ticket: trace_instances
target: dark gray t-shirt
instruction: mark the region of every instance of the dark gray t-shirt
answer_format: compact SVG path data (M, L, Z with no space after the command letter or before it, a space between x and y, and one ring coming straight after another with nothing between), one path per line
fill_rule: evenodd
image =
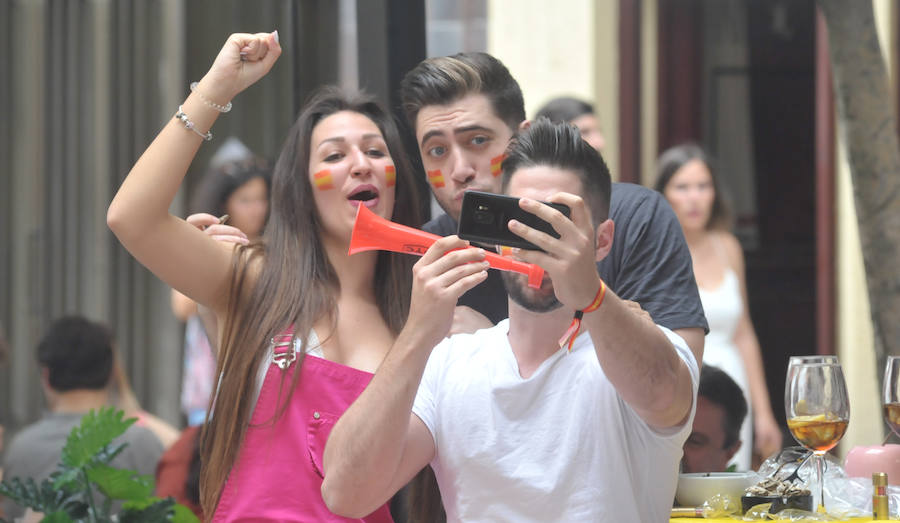
M72 429L80 423L82 414L62 414L50 413L37 422L22 429L12 440L5 454L3 479L22 478L32 478L39 483L57 469L61 459L61 452ZM114 441L113 445L129 443L110 465L118 468L131 470L143 475L154 476L157 464L164 450L161 442L152 432L145 428L132 425L125 433ZM25 509L4 498L3 507L6 520L23 516Z
M649 313L655 322L670 329L699 328L708 329L694 277L690 255L681 228L673 211L661 194L639 185L624 183L613 183L609 216L615 225L612 249L605 259L597 264L601 278L620 298L637 302ZM489 270L487 279L461 297L458 303L470 307L486 316L495 324L508 316L508 301L499 271ZM457 223L444 213L423 226L423 230L444 236L457 233Z

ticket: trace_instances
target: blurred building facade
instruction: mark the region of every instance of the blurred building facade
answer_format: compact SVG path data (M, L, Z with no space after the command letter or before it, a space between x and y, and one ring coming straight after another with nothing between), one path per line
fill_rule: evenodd
M13 430L38 418L43 407L34 355L35 344L52 319L73 311L110 324L115 330L127 372L144 407L170 421L180 423L179 398L183 328L171 314L168 288L125 253L105 224L106 207L131 166L189 92L188 85L205 73L230 32L278 30L286 54L272 73L234 101L234 109L214 126L214 142L202 148L171 211L183 217L190 190L202 175L218 139L236 135L257 154L274 158L305 97L318 85L336 83L355 87L358 82L387 100L403 70L424 58L424 2L402 2L339 0L263 0L255 3L236 0L159 0L141 3L124 0L1 0L0 5L0 37L10 51L0 75L0 320L5 329L12 349L9 364L0 370L0 422ZM348 21L356 38L340 38ZM365 21L356 32L356 16Z

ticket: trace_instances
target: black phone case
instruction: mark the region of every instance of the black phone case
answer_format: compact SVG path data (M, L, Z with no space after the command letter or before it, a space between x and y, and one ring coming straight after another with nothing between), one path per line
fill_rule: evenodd
M508 230L508 220L514 219L535 229L546 233L556 238L560 237L549 223L538 217L521 209L518 203L519 198L496 194L476 191L469 191L464 194L457 234L460 238L477 243L515 247L533 250L541 250L538 246L517 236ZM542 202L558 210L567 217L571 214L567 205Z

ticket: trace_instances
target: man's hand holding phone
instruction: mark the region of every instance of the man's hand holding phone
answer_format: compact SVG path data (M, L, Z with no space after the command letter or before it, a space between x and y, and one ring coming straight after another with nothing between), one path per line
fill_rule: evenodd
M557 299L568 307L579 310L590 304L596 295L600 280L596 265L600 251L607 252L612 240L612 224L594 229L589 211L582 198L569 193L559 192L549 199L550 203L561 204L571 209L571 219L555 208L530 198L522 198L518 201L521 209L549 223L558 237L529 226L519 220L511 220L508 225L512 233L536 245L541 250L519 250L515 252L517 259L542 266L552 280Z

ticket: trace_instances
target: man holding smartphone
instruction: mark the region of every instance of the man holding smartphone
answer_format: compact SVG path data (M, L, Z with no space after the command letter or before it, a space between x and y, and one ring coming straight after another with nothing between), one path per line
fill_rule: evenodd
M542 249L517 252L515 256L545 268L547 274L539 290L530 288L522 274L503 274L503 282L508 293L509 319L475 333L444 337L461 293L484 279L487 266L472 259L472 250L458 250L464 242L453 236L437 241L416 264L409 320L366 389L335 425L325 448L323 497L330 510L345 517L362 517L378 507L428 463L436 472L449 521L662 521L668 518L684 441L690 432L699 376L699 363L683 338L635 314L599 277L595 262L606 258L614 245L614 224L608 217L611 178L602 158L572 127L540 120L516 138L503 165L502 192L520 199L519 208L551 223L559 238L511 220L509 230ZM572 219L540 200L568 205Z
M464 192L473 190L498 193L500 189L500 170L508 143L516 132L527 125L522 94L519 85L500 61L488 54L475 52L426 59L408 73L401 84L401 97L405 113L414 131L424 167L435 198L446 213L427 223L423 229L443 236L456 234ZM613 183L609 216L615 226L617 240L608 256L597 264L600 275L621 298L637 302L657 323L674 331L686 341L699 361L702 357L703 341L707 326L693 274L690 255L677 219L666 201L655 191L633 184ZM489 271L488 279L463 296L455 313L451 333L470 332L493 325L508 316L506 297L498 271Z

